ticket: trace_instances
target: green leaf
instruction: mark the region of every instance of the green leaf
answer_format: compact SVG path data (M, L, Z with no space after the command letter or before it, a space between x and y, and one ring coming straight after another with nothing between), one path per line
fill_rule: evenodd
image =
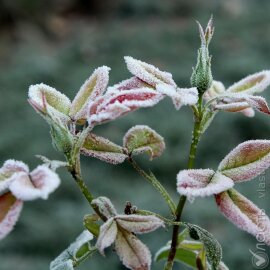
M123 162L127 158L127 154L124 153L124 148L112 142L107 139L100 136L98 136L92 133L90 133L86 138L80 153L85 154L83 155L94 157L106 162L114 164L118 164Z
M152 129L150 127L141 125L138 125L133 127L128 131L124 137L123 141L124 147L126 147L128 151L130 154L134 154L147 153L150 157L150 159L152 159L160 156L165 148L165 145L163 137L162 137Z
M95 214L89 214L91 215L86 215L84 218L84 225L88 231L89 231L96 237L98 237L100 228L100 225L95 222L100 218Z
M195 251L199 251L203 249L203 244L201 242L188 240L185 240L179 244L179 247Z
M185 223L185 224L189 230L190 234L191 235L189 236L195 240L200 240L203 244L205 248L206 252L207 259L214 269L217 269L222 257L222 250L221 246L217 240L213 237L213 235L206 230L196 225Z
M89 232L85 230L76 240L53 261L51 262L50 266L50 270L73 270L75 266L79 265L80 263L92 255L96 250L95 246L91 246L90 242L93 238L93 235Z

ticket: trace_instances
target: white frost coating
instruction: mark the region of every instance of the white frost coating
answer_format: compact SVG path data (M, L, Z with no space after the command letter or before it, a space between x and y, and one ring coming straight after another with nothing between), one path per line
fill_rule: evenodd
M75 119L86 119L88 103L94 100L98 97L102 95L106 89L109 79L109 74L110 68L106 66L102 66L94 70L93 74L89 77L81 87L79 91L72 102L70 112L70 116Z
M107 218L108 219L117 215L116 209L114 207L112 203L109 198L102 196L97 198L92 201L92 205L93 205L97 206L101 214Z
M168 84L170 85L177 86L172 78L172 74L171 74L167 72L161 71L156 67L152 65L139 60L137 60L129 56L124 57L128 70L135 76L139 78L141 80L153 86L154 87L158 84Z
M44 95L47 103L47 108L51 113L52 114L60 118L61 119L67 119L71 104L70 100L67 96L56 90L56 89L42 83L41 84L31 85L29 88L28 97L29 95L30 102L33 102L39 106L44 110L45 110L44 105L43 95Z
M144 82L138 78L134 76L119 83L114 85L115 86L108 87L107 92L108 93L118 91L127 90L131 90L139 88L149 87L153 87L148 84Z
M97 248L102 255L104 255L104 249L112 245L113 242L114 244L117 234L117 225L114 219L115 218L110 218L100 227L100 231L96 245Z
M24 201L34 200L39 198L46 199L48 198L49 194L53 192L60 184L60 180L57 174L44 165L39 166L29 174L22 172L20 172L13 175L14 181L11 183L9 188L13 195L17 198Z
M224 215L226 217L234 224L239 228L257 237L260 235L260 237L263 237L265 243L270 245L270 220L265 214L262 209L260 209L249 200L235 190L231 189L230 191L221 193L216 196L216 201L218 206L220 210Z
M23 206L23 202L19 200L16 200L14 204L11 207L6 215L3 220L0 221L0 240L1 240L9 234L13 229L19 217Z
M253 108L247 108L238 112L241 112L243 114L247 117L254 117L255 116L255 112Z
M225 90L225 87L222 82L218 81L213 81L211 87L204 93L203 98L207 101L208 101L219 96L220 95L224 94Z
M220 262L219 267L218 265L218 270L229 270L229 268L223 263L225 262Z
M168 96L171 97L171 98L176 109L178 110L180 109L182 105L193 105L197 103L198 99L198 93L197 88L193 87L194 88L178 88L170 85L162 84L158 84L156 88L158 92L159 92Z
M184 170L179 172L177 176L177 191L181 194L187 196L191 202L196 197L204 197L214 195L229 189L234 186L234 182L229 178L219 173L215 173L213 170L207 169L193 169L189 170Z
M259 175L267 169L270 165L270 140L251 140L240 144L234 149L223 159L219 165L218 170L223 174L232 179L233 181L238 182L247 181L252 179Z
M265 90L270 84L270 70L265 70L267 71L263 71L250 75L235 83L227 89L227 92L235 93L239 93L239 92L252 95L252 94L259 93Z
M230 103L218 104L214 106L215 108L215 109L228 111L231 112L239 112L244 110L250 107L248 103L249 102L244 101L242 102L234 102Z
M164 227L164 222L160 219L156 217L151 215L149 216L145 216L133 214L134 215L118 215L115 217L115 221L116 219L118 225L119 225L127 231L139 234L151 232L155 230L160 227Z
M125 266L130 269L135 270L150 270L151 262L151 254L149 250L146 245L143 244L137 237L130 233L124 230L120 230L122 231L117 234L117 237L115 243L115 248L118 255L124 266Z
M159 102L163 97L163 96L156 91L152 90L149 88L141 88L137 89L118 91L112 91L99 98L94 101L89 103L88 112L88 121L90 125L97 124L107 121L113 120L127 113L135 110L141 107L149 107L153 106Z

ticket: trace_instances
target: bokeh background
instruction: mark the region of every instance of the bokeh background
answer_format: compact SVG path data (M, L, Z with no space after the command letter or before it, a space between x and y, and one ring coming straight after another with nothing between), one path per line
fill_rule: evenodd
M266 0L207 0L171 1L155 0L102 0L54 0L44 1L22 0L0 0L0 154L0 162L12 158L23 160L33 166L40 162L33 155L41 154L54 159L63 159L52 147L47 124L33 110L27 103L27 93L29 85L43 82L55 87L72 98L80 86L96 67L106 64L112 68L110 80L111 85L130 76L123 61L123 56L129 55L153 64L172 73L179 86L188 87L192 67L196 61L196 51L200 43L195 19L205 25L213 13L216 31L210 49L213 56L213 72L215 80L221 80L227 86L247 75L270 67L270 1ZM61 169L62 186L46 201L27 202L14 232L0 243L0 270L44 270L49 268L49 262L61 252L83 230L82 217L91 210L68 174ZM186 167L192 124L192 116L189 107L176 112L169 99L165 99L156 107L138 111L114 122L97 128L95 132L121 144L124 133L135 124L147 124L164 136L167 148L163 156L149 163L145 157L138 157L138 161L145 169L150 168L167 188L177 201L178 196L175 190L176 173ZM108 195L121 213L127 200L141 208L152 210L167 216L168 209L154 189L127 164L115 166L90 158L83 158L83 173L88 185L95 195ZM220 113L201 141L196 167L215 168L220 161L231 149L244 140L270 137L270 118L257 112L254 119L247 118L240 114ZM231 269L253 269L249 249L256 250L257 241L251 236L238 230L220 214L212 197L203 200L198 199L184 209L184 219L204 227L211 231L223 246L224 260ZM259 196L259 181L253 181L236 187L270 214L270 174L266 173L266 185L264 197ZM97 254L77 269L123 269L115 253L108 250L106 259ZM168 239L170 234L160 230L141 238L151 247L153 255ZM163 263L153 264L153 269L162 269ZM186 269L177 263L174 269Z

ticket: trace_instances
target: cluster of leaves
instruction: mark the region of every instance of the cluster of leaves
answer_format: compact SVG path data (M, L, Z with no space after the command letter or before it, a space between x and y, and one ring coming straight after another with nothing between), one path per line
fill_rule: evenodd
M177 190L183 200L187 197L191 201L198 197L214 196L218 206L222 213L239 228L255 235L262 232L266 244L270 244L270 218L259 219L262 211L245 197L233 189L235 183L252 180L270 167L270 140L253 140L240 144L224 158L216 171L209 169L191 169L200 137L204 133L218 111L240 112L249 117L254 116L254 109L269 115L270 113L266 100L256 94L265 90L270 84L270 71L263 71L246 77L226 90L221 82L213 81L211 69L211 57L209 53L209 45L214 31L212 18L204 31L199 23L201 46L198 53L197 64L191 76L191 88L179 88L170 73L160 70L154 66L131 57L124 57L132 77L108 88L110 68L105 66L97 68L81 87L72 102L67 96L51 87L44 84L29 86L29 104L49 123L53 144L57 150L64 154L67 162L53 161L40 157L44 163L31 172L23 162L11 160L6 161L0 170L0 239L4 238L12 229L19 216L23 202L40 198L44 199L59 186L60 180L55 171L58 167L67 167L95 213L85 216L84 223L86 229L70 247L51 263L51 270L72 269L98 250L104 256L104 249L114 244L115 249L120 259L127 268L135 270L145 270L151 268L151 253L145 244L140 241L136 234L148 233L167 225L174 225L177 231L180 225L187 227L178 236L158 251L155 257L156 261L169 258L168 262L173 263L174 259L184 263L195 269L204 270L210 269L217 270L228 269L222 261L222 248L212 234L196 225L180 222L181 213L165 189L152 174L145 173L133 160L133 156L146 152L152 159L160 156L165 148L164 139L150 127L142 125L133 126L124 136L122 147L92 132L95 126L108 122L141 108L154 106L166 96L170 97L177 111L184 105L190 106L194 114L195 124L189 160L189 169L180 171L177 177ZM81 154L99 159L112 164L118 164L128 160L139 173L153 184L167 202L173 215L173 221L150 212L131 208L123 214L118 214L110 200L104 196L96 198L88 191L81 174L80 159ZM96 243L92 245L93 238L97 238Z

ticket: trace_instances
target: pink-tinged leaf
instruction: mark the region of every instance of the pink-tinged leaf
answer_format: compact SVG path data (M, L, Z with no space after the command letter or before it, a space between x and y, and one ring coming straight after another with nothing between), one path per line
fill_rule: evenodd
M96 207L98 207L100 213L108 219L117 215L117 214L116 210L110 200L106 197L98 197L92 201L92 205Z
M124 80L121 82L111 87L108 87L107 93L108 92L114 91L131 90L141 88L149 87L151 88L153 87L138 78L134 76L134 77L129 78L131 79Z
M81 153L87 156L90 156L112 164L118 164L124 162L124 161L128 156L124 152L123 147L120 146L112 142L105 138L96 135L92 133L90 133L86 138L84 142L83 146L81 149Z
M254 117L255 113L254 109L249 107L250 108L247 108L243 110L239 111L247 117Z
M42 83L40 84L32 85L30 86L28 95L30 104L36 109L36 107L39 107L38 111L39 110L49 110L51 114L61 119L69 120L68 116L71 104L71 103L68 97L56 90L56 89ZM45 103L44 101L45 98Z
M198 101L198 93L197 88L178 88L170 85L160 84L158 85L157 86L157 91L170 97L172 97L171 98L176 109L179 110L182 106L183 105L195 105Z
M207 101L208 101L217 97L223 94L225 94L225 87L222 82L217 81L213 81L211 87L204 93L203 98Z
M150 127L142 125L137 125L128 130L123 139L123 143L124 147L126 147L129 153L134 154L139 154L145 152L149 155L151 159L158 157L161 155L165 148L165 143L163 137L162 137L152 129Z
M119 226L130 232L137 233L139 234L151 232L159 228L160 227L164 227L164 222L160 219L154 216L145 216L133 214L134 215L118 215L114 218Z
M149 107L153 106L159 102L163 97L163 96L156 91L149 88L141 88L133 90L112 91L97 99L93 102L90 102L88 112L88 121L90 125L99 124L108 121L113 120L119 117L142 107Z
M133 234L123 229L120 229L117 234L116 240L115 243L115 248L118 255L124 266L130 269L135 270L150 270L151 262L151 254L149 250L146 245L145 245Z
M13 195L17 198L24 201L34 200L39 198L46 199L48 198L49 194L53 192L60 184L60 180L57 174L44 165L41 165L31 172L30 175L24 172L20 172L13 175L14 179L9 188Z
M23 204L22 201L18 200L9 192L1 196L0 197L0 240L4 238L8 234L11 232L18 219L22 209Z
M115 218L110 218L100 227L100 231L96 245L97 248L102 255L104 255L104 249L112 245L113 241L114 243L117 235L118 228L117 230L117 225L114 219Z
M231 189L226 192L221 193L216 196L216 201L219 208L222 213L234 224L239 228L255 236L256 237L260 237L261 240L270 246L270 221L262 209L260 209L249 200L234 189Z
M70 114L71 117L76 120L85 119L87 118L87 110L88 104L89 102L94 100L98 97L102 95L106 89L109 79L109 74L110 68L106 66L102 66L102 67L97 68L90 77L90 78L86 80L75 97L71 105Z
M249 103L245 101L233 102L228 101L228 103L220 103L214 106L214 108L218 110L222 110L230 112L239 112L244 110L250 107Z
M247 100L247 101L252 108L254 108L259 111L266 114L270 114L270 111L268 105L266 101L263 97L257 96L250 96Z
M234 183L231 179L219 173L215 173L213 170L207 169L192 169L190 170L184 170L179 172L177 176L177 191L181 194L187 196L189 200L193 200L193 198L198 197L204 197L213 195L229 189L233 187Z
M227 92L236 93L252 94L259 93L265 90L270 84L270 71L262 71L251 75L250 75L236 83L227 89Z
M29 170L28 166L24 163L20 161L12 160L11 159L6 161L5 162L0 170L0 194L6 191L13 180L12 175L17 172L24 172L28 173L29 171Z
M176 86L171 74L167 72L161 71L156 67L150 64L148 64L139 60L137 60L129 56L127 56L124 58L127 65L128 70L135 76L141 80L154 87L158 84L167 84L171 85Z
M218 169L221 173L230 178L234 181L237 182L247 181L252 179L259 175L267 169L270 165L270 140L251 140L240 144L225 157L219 165Z

